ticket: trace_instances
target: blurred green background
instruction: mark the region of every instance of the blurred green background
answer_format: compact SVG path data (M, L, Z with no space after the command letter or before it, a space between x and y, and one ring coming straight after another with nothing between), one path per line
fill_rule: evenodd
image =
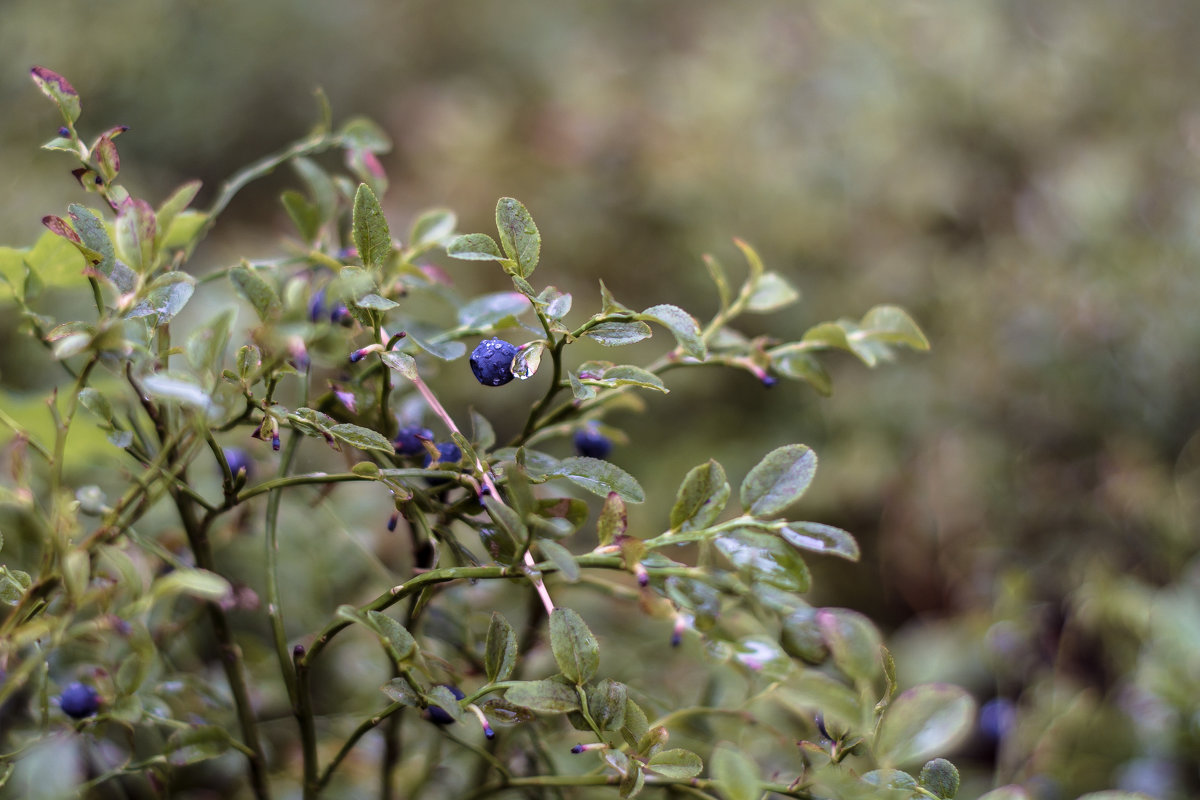
M119 142L128 188L156 201L187 178L204 179L201 206L236 167L301 136L315 120L314 86L326 90L338 117L367 113L394 137L385 206L396 230L429 205L455 208L463 231L489 230L496 197L517 196L530 208L544 236L540 277L574 293L576 310L597 307L600 276L626 305L676 302L705 320L716 307L699 255L740 263L730 237L743 237L805 293L802 304L761 328L796 338L810 325L891 301L909 308L932 340L932 352L874 372L835 354L831 400L787 382L767 392L748 373L675 373L672 395L650 398L647 414L613 419L630 437L613 458L640 478L652 500L634 512L633 524L659 530L682 474L711 455L737 480L769 448L800 440L819 450L822 468L803 509L808 519L846 526L863 542L864 564L818 564L814 602L862 609L890 632L903 680L957 680L993 706L964 756L976 788L1013 779L1045 799L1118 784L1170 799L1200 795L1200 570L1195 522L1200 489L1200 96L1200 7L1190 0L1025 0L964 2L615 0L603 3L260 0L2 0L0 29L0 243L25 246L41 234L40 218L79 198L65 158L36 148L53 135L59 119L27 78L34 63L67 75L84 99L83 131L130 125ZM277 252L289 225L276 196L295 181L286 171L245 191L192 262L204 267ZM506 436L542 385L473 400ZM449 268L470 292L505 288L500 271L460 263ZM0 375L7 388L35 388L37 378L8 358Z

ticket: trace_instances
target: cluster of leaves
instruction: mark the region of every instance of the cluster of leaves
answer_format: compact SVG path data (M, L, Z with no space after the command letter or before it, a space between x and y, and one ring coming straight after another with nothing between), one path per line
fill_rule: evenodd
M749 272L736 293L723 266L708 260L719 309L706 325L675 304L629 309L601 283L601 308L582 322L568 323L572 295L533 284L542 238L527 208L506 197L496 205L497 240L486 234L455 235L456 218L446 209L422 213L398 243L379 202L388 182L376 156L389 142L372 123L356 119L334 130L327 107L311 136L231 178L206 212L188 210L200 187L187 183L156 208L121 187L115 128L86 146L78 134L79 98L65 78L36 67L33 80L58 105L66 124L46 147L75 155L79 182L103 200L112 219L80 204L44 220L50 236L27 251L0 251L9 302L72 383L48 402L54 428L48 441L5 411L14 484L0 499L23 531L18 565L0 572L0 599L10 608L0 625L1 701L19 706L29 723L10 733L3 781L64 722L51 711L54 688L82 676L102 685L100 713L77 723L81 735L103 737L113 746L88 785L147 776L169 785L181 767L237 750L248 762L248 791L264 799L293 765L268 759L253 685L272 682L295 718L303 795L313 798L329 787L363 735L379 729L386 739L381 792L396 792L402 711L446 726L478 720L486 744L459 733L450 738L482 771L473 798L525 787L606 786L629 798L653 786L741 800L771 792L790 797L953 797L959 784L952 764L935 758L917 776L899 771L952 747L970 725L974 705L963 689L927 684L900 692L878 629L856 611L808 606L808 552L857 560L859 546L846 530L784 516L815 478L817 456L802 443L769 451L741 480L736 503L724 469L713 459L686 474L660 534L631 533L627 505L645 500L637 478L610 461L586 456L557 457L540 445L601 425L612 410L637 406L636 390L667 392L662 375L674 369L720 365L748 370L769 386L779 375L830 390L816 352L841 347L873 367L902 347L926 349L923 333L901 308L878 306L860 320L818 324L792 343L742 335L732 324L741 314L776 312L800 295L741 241ZM325 497L347 482L373 483L390 496L412 548L412 570L400 583L376 588L374 599L340 598L320 631L288 637L279 583L279 518L283 494L312 486ZM579 611L560 603L576 583L673 623L675 644L692 635L703 644L698 670L732 670L751 690L726 705L674 707L648 687L630 685L602 673L601 642ZM502 444L486 415L472 410L466 434L423 377L432 367L464 358L470 341L509 331L522 334L510 371L519 379L550 375L519 432ZM306 186L281 198L300 235L290 254L196 275L184 269L201 238L242 185L288 162ZM312 672L335 637L351 628L371 633L393 678L381 688L390 703L366 715L339 747L315 710ZM231 625L230 612L256 610L254 592L235 588L217 569L215 523L264 495L261 577L275 671L251 673ZM424 626L434 606L456 607L456 593L482 583L531 600L534 611L518 629L497 610L482 630L464 622L455 647ZM73 463L66 443L81 405L105 432L129 477L127 489L112 502L96 487L72 483L87 465ZM230 307L174 343L171 324L200 288L229 286L252 307L257 323L230 358L237 312ZM789 746L755 758L732 743L707 744L692 719L728 715L773 726L781 708ZM568 345L585 339L613 349L651 337L651 322L668 330L675 346L648 365L568 360ZM452 259L497 262L514 290L460 298L445 270L426 261L440 248ZM257 480L220 441L239 430L281 451L276 476ZM219 649L224 683L211 681L179 647L194 616L204 620ZM58 320L43 301L42 287L83 288L85 278L96 310L92 319ZM342 453L347 470L293 473L299 448L307 441ZM458 455L421 436L424 453L399 453L393 443L400 428L429 423L443 429ZM423 295L456 309L450 323L407 311ZM188 472L199 463L221 475L219 497L208 496ZM351 177L330 175L312 156L341 149ZM548 751L546 742L570 726L582 740L568 754ZM597 770L583 774L562 762L589 751L598 757ZM545 642L557 671L528 675ZM639 643L613 638L603 650L624 659ZM601 498L596 519L576 488ZM687 737L690 747L667 747L670 736Z

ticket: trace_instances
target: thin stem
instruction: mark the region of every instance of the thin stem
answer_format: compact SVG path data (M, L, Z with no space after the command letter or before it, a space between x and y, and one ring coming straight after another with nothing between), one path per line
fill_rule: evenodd
M266 590L267 611L278 661L291 704L302 727L304 723L300 716L296 676L291 656L288 651L280 598L278 574L278 521L282 492L276 489L269 493L267 502L265 526ZM296 432L292 432L285 447L279 466L280 479L285 477L293 462L302 436Z
M376 714L363 721L350 736L321 774L317 783L318 789L324 789L328 784L337 768L347 756L361 738L380 724L405 707L404 703L396 702L386 707Z
M292 654L292 661L296 683L295 713L300 727L303 755L303 797L307 800L313 800L319 792L317 746L309 682L310 672L303 659L305 651L302 645L297 645Z

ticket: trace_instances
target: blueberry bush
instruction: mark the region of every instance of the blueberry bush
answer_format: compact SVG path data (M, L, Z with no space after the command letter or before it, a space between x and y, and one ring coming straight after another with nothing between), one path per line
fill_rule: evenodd
M56 72L35 66L31 77L62 114L57 134L43 146L76 161L73 175L90 201L42 218L47 231L31 248L0 248L1 300L60 380L48 398L0 409L8 484L0 488L4 536L0 574L0 780L8 797L280 796L485 797L955 798L961 783L951 752L974 725L974 699L947 682L901 686L879 628L861 612L809 605L809 557L858 560L860 546L847 530L804 518L797 505L817 474L817 455L805 444L781 441L735 477L713 458L681 475L668 519L638 519L643 486L611 458L628 442L613 417L644 410L643 393L667 393L669 372L744 370L765 388L791 380L827 395L833 388L821 354L842 349L872 368L929 343L902 308L877 305L860 318L815 322L795 341L741 332L744 318L794 309L800 293L736 239L744 271L705 258L717 309L705 322L670 302L639 310L621 303L602 281L590 307L542 281L542 238L528 208L508 196L496 203L496 233L459 233L454 213L436 208L414 218L402 238L384 213L386 133L361 117L335 126L327 103L309 136L235 174L205 210L191 208L201 186L191 181L157 203L130 194L121 183L120 126L85 138L76 89ZM203 269L191 256L244 186L286 164L298 180L280 199L295 229L282 254ZM493 398L528 380L544 387L520 421L488 417ZM467 298L455 291L455 270L500 269L512 288ZM619 354L657 334L667 342L652 359L633 365ZM216 316L189 318L191 300L208 295ZM466 410L444 402L450 387L472 392ZM988 800L1023 797L1016 788L998 787Z

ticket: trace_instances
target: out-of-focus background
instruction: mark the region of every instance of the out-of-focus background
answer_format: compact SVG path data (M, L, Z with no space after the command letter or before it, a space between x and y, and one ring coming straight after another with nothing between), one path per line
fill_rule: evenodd
M832 399L790 382L765 391L748 373L674 374L672 395L650 398L648 414L613 419L630 437L612 457L641 480L652 500L635 511L633 523L659 530L682 474L711 455L737 480L769 448L799 440L817 448L822 464L804 516L854 531L866 553L861 565L818 564L814 602L860 608L887 629L905 683L938 678L962 683L984 703L978 732L961 753L970 788L1018 780L1039 798L1065 798L1116 785L1168 800L1200 796L1200 553L1200 169L1200 7L1189 0L1022 0L975 2L611 0L607 3L231 0L3 0L0 20L0 243L26 246L41 234L40 218L80 198L63 155L38 150L60 121L27 77L33 63L67 75L84 99L83 131L130 125L119 141L127 186L156 201L187 178L203 178L202 206L235 168L304 134L315 120L314 86L324 87L338 118L362 112L377 120L397 144L383 159L392 183L384 204L390 218L406 221L429 205L455 208L463 231L489 230L496 197L520 197L544 234L541 277L576 295L576 309L597 307L599 276L627 306L673 301L705 319L716 305L699 257L712 252L731 267L740 262L730 237L743 237L805 293L803 302L767 327L795 338L809 325L893 301L908 308L930 336L932 351L871 372L848 356L831 358ZM244 192L193 262L215 268L240 255L272 255L289 228L277 194L295 179L286 171ZM498 424L517 426L540 385L473 401ZM454 278L481 291L505 288L499 271L457 263ZM37 377L8 359L0 379L8 391L36 386Z

